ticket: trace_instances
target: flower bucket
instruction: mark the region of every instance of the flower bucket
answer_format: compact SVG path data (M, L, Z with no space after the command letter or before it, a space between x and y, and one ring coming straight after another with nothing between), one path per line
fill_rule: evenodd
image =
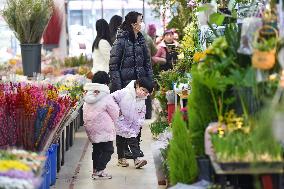
M268 70L272 68L275 64L276 54L276 45L274 48L268 51L261 51L257 49L254 49L252 57L252 63L253 67L263 70ZM274 28L268 25L265 25L257 31L254 40L254 41L256 44L258 40L263 40L263 37L259 36L265 31L271 30L274 31L275 37L278 38L278 31Z

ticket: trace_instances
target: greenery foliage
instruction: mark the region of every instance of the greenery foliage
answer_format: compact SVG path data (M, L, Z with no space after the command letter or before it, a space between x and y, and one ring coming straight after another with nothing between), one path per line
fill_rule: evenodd
M189 124L189 128L196 155L200 156L204 154L204 133L206 128L210 122L219 120L221 123L223 120L223 115L232 107L233 103L238 103L237 106L242 106L242 110L246 115L245 117L247 122L248 116L247 108L249 101L245 101L244 93L241 92L243 87L247 87L249 88L255 86L254 70L250 69L250 65L241 65L238 61L238 55L236 51L238 48L239 33L235 25L228 25L225 31L225 36L217 38L209 48L207 49L206 56L203 63L199 63L192 71L192 91L188 101L189 111L188 109ZM237 92L232 94L232 88L235 87ZM235 100L240 99L240 102Z
M169 169L168 158L169 144L165 149L161 149L162 161L163 159L162 165L163 173L165 174L166 178L169 178Z
M170 22L168 23L167 28L176 28L179 32L181 39L185 33L183 29L191 22L191 20L193 13L192 9L188 8L187 4L189 0L150 0L149 3L151 5L154 7L154 11L158 17L164 16L162 15L161 14L161 7L163 12L165 13L166 7L169 7L171 12L173 16Z
M91 64L91 60L90 62L82 53L79 57L68 57L64 59L64 66L67 67L76 67L80 66L87 65Z
M221 162L263 162L282 161L282 156L283 150L281 146L275 139L272 132L272 112L266 109L259 113L255 120L251 121L247 126L243 121L243 118L237 116L231 112L226 115L226 123L227 125L223 128L219 128L217 133L212 135L212 141L217 160Z
M188 99L188 107L190 107L188 110L188 120L189 130L191 134L192 135L190 135L195 152L196 156L200 156L204 155L204 133L206 128L211 121L216 120L217 120L217 117L215 113L214 115L214 107L213 102L211 98L209 89L202 83L200 73L195 69L192 70L192 75L193 79L191 85L192 89Z
M196 159L189 132L183 119L181 113L177 111L175 114L172 125L173 137L170 143L168 155L168 160L170 172L170 183L174 185L179 182L188 184L193 183L196 179L198 175L198 168Z
M51 16L52 12L53 4L53 0L7 0L7 4L2 12L3 17L7 23L10 29L14 32L16 37L20 42L21 44L32 43L39 43L45 28Z
M159 80L158 82L160 87L167 91L167 90L171 90L173 85L173 82L177 82L180 76L181 75L177 72L173 70L168 70L166 71L161 71L159 76L160 76Z
M260 38L262 39L258 42L256 42L253 44L254 48L255 48L261 51L269 51L275 49L277 44L277 40L274 36L273 38L267 39Z
M192 18L194 14L193 10L191 9L187 6L188 0L175 0L175 2L173 5L174 8L176 12L170 22L169 22L167 27L170 28L175 28L179 31L180 37L184 36L184 34L185 34L183 29L192 21Z
M150 124L150 128L151 132L153 135L153 136L157 137L157 136L165 131L165 128L166 130L169 126L168 122L166 121L162 121L161 119L157 119L157 120Z
M266 115L261 114L261 117L255 117L258 112L250 111L251 104L257 105L261 104L266 93L259 92L269 85L273 89L273 83L266 81L261 83L257 83L255 70L248 64L241 63L240 58L236 50L238 47L239 35L236 26L231 24L226 27L225 36L217 38L208 49L204 63L198 66L198 77L193 77L193 83L196 78L206 87L209 92L219 124L219 135L213 135L212 139L217 159L227 162L230 161L251 161L255 160L262 161L269 159L279 160L281 152L279 145L273 142L273 138L266 126L269 125L267 121L262 120L264 118L268 119ZM238 115L232 116L228 113L231 108L241 107L241 111L237 112ZM258 141L264 137L265 131L270 137L268 143L264 142L261 146ZM237 121L229 121L228 117ZM226 129L221 128L224 124ZM200 125L200 130L204 129ZM189 121L190 128L192 126ZM200 140L204 138L200 136ZM276 154L275 157L271 155ZM264 127L259 126L262 124ZM195 132L192 134L194 137ZM276 90L271 90L271 92Z

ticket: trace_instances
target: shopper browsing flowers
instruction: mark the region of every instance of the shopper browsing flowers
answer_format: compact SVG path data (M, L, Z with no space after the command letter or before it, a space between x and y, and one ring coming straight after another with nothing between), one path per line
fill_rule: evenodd
M112 98L109 94L110 92L108 87L109 81L109 77L107 73L102 71L98 71L93 75L92 83L88 83L83 87L87 92L84 98L85 102L83 108L84 125L89 139L93 145L93 151L92 155L93 163L93 170L92 179L110 179L113 177L104 171L108 162L109 162L114 151L113 144L113 139L114 141L116 136L114 123L119 116L119 108Z
M140 168L148 163L146 160L139 159L140 153L139 141L138 141L137 137L144 122L146 110L145 101L148 95L152 92L153 88L153 84L151 80L145 77L143 77L136 80L131 81L125 88L117 91L111 94L120 107L121 113L120 117L116 122L116 133L117 131L116 141L118 157L118 166L128 167L129 165L125 157L124 150L128 144L133 155L133 157L135 168Z

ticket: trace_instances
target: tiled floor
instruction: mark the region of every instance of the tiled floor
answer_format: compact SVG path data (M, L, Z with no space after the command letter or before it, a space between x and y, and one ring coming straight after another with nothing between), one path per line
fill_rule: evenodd
M152 137L148 126L151 120L147 120L147 123L144 127L142 131L142 149L145 155L145 159L147 159L148 163L144 168L140 169L134 169L133 161L129 161L131 167L125 168L115 166L117 162L117 157L116 152L113 154L112 159L109 163L107 167L108 172L112 174L113 178L109 180L99 180L101 181L91 179L92 165L91 155L92 149L92 145L89 143L83 127L76 134L75 144L70 149L66 154L64 166L61 167L56 184L53 188L64 189L106 189L162 189L166 187L162 186L158 186L156 177L154 164L151 149ZM83 153L84 149L86 150L86 153Z

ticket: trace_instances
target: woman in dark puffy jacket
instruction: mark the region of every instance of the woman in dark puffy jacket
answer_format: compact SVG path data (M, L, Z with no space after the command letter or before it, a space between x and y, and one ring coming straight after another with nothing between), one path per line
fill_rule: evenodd
M143 15L137 12L133 11L126 14L125 20L120 28L117 33L117 37L115 41L111 50L109 67L109 71L111 79L111 83L110 88L111 92L124 88L130 81L135 80L141 77L147 77L153 80L153 74L152 67L150 62L150 58L146 44L143 36L140 32L143 21Z

